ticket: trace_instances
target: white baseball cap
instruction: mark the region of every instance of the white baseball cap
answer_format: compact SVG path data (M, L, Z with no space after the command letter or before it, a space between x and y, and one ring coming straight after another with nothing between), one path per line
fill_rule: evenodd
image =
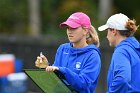
M107 20L106 24L99 27L98 28L99 31L103 31L109 28L112 28L118 30L128 30L126 27L126 23L127 23L129 18L125 15L121 13L113 15Z

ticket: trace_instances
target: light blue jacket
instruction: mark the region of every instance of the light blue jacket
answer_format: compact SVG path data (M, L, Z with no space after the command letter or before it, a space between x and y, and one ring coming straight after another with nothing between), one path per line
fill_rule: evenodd
M55 61L53 65L56 66L58 66L60 71L61 72L63 73L65 77L67 82L76 90L79 92L77 93L93 93L97 84L98 77L100 72L101 65L100 58L100 54L99 50L96 46L92 44L87 46L83 48L73 48L71 43L65 43L67 44L62 44L58 49L56 55Z
M124 40L117 45L113 54L112 59L108 73L108 81L107 79L108 85L108 93L140 93L140 45L138 41L133 37L128 37L128 38Z

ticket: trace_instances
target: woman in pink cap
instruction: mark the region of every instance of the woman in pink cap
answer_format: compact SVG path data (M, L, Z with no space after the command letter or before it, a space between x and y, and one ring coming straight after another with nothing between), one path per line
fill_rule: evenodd
M100 58L100 52L98 48L99 46L99 39L96 31L92 25L91 26L90 18L85 14L81 12L77 12L75 13L74 13L64 22L60 24L60 27L63 28L67 28L67 35L70 42L60 45L60 46L57 51L54 64L52 66L48 66L46 65L42 67L46 68L47 73L48 72L55 71L55 70L59 71L63 74L64 78L64 80L72 92L81 93L93 93L97 84L98 77L100 72L101 65ZM44 63L47 62L47 58L45 56L44 56L37 57L36 66L39 67ZM43 60L41 63L40 60Z

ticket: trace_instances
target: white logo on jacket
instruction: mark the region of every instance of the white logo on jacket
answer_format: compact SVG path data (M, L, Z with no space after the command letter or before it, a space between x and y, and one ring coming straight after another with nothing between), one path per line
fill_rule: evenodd
M76 69L80 69L81 65L81 62L76 62Z
M68 54L70 53L64 52L62 53L64 54Z

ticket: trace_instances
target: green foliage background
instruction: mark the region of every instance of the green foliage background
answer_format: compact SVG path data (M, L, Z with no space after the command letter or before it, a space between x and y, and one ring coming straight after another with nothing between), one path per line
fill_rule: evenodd
M52 35L58 37L65 37L65 30L67 29L61 29L59 28L59 24L64 21L74 12L81 11L86 13L91 18L92 24L97 28L100 24L104 24L103 23L99 23L98 17L99 9L99 0L40 0L40 6L41 24L41 34L44 35ZM28 35L30 30L29 29L29 5L28 1L30 0L0 0L0 33L11 34L24 35ZM133 19L134 18L136 19L138 24L140 23L140 14L139 9L140 11L140 5L139 7L140 0L113 0L113 3L112 14L116 13L121 12L127 15L131 18ZM137 31L136 35L139 39L140 31Z
M0 33L15 34L22 34L27 32L28 22L28 13L27 0L0 0Z

